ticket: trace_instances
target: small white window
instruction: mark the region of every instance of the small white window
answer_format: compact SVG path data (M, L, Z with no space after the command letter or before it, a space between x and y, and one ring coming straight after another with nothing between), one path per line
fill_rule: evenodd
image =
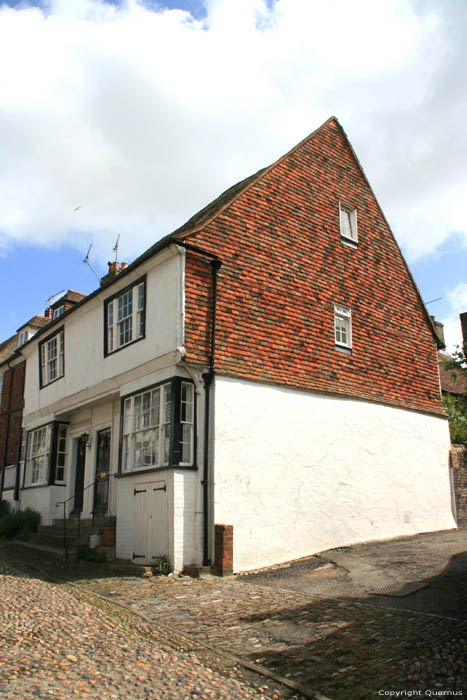
M29 330L25 330L20 333L19 338L19 347L20 347L30 340L34 334L33 332Z
M64 314L65 309L64 304L53 310L53 319L54 319L58 318Z
M142 282L107 302L105 307L106 319L107 337L106 354L111 353L120 348L144 337L145 288L144 282Z
M352 347L351 313L351 311L349 307L341 305L335 305L334 310L334 319L335 341L336 345L348 348Z
M41 387L49 384L64 375L64 332L63 329L49 339L46 339L40 346L40 356L41 364L40 368L41 374Z
M350 240L356 243L358 241L357 228L357 210L353 209L339 203L340 221L340 232L342 237Z

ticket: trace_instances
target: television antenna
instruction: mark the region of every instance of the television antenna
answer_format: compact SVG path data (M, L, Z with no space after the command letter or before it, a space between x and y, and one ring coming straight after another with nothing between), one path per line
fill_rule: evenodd
M440 298L436 298L427 302L425 302L425 306L426 305L433 303L437 301L442 300L443 297L438 297Z
M92 248L92 244L90 244L86 255L84 259L83 258L83 263L88 265L90 269L95 276L98 281L100 282L99 276L97 274L91 265L89 259L90 252Z
M119 261L118 260L118 248L120 236L120 234L118 234L114 248L112 249L115 253L115 262Z
M49 306L50 306L55 298L59 298L65 291L66 290L62 290L58 292L54 294L53 294L47 298L48 307Z

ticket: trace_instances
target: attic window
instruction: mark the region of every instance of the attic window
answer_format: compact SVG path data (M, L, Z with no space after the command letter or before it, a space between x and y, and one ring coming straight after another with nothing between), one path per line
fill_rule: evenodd
M341 237L356 243L358 242L357 227L357 210L351 208L339 203L340 223L340 229Z
M65 310L65 306L63 305L60 306L53 310L53 319L56 319L63 315Z
M32 336L32 334L29 330L25 330L20 333L19 338L19 347L20 347L26 343Z

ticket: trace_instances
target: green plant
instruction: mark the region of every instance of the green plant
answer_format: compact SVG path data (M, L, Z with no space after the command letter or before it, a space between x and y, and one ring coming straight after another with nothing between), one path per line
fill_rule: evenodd
M5 500L1 500L0 503L0 517L10 514L10 510L11 510L9 502Z
M152 567L154 575L168 575L171 571L171 567L169 558L165 555L161 555L163 556L156 557L155 561Z
M31 509L27 509L23 511L17 511L4 516L0 518L0 537L4 537L9 538L18 537L21 539L28 539L29 533L37 531L40 523L41 517L39 513Z
M462 348L458 346L449 359L442 359L441 364L450 371L451 376L455 379L460 378L461 384L464 388L463 394L456 395L452 394L443 394L443 403L448 417L449 423L451 442L454 444L467 444L467 364L466 347Z
M105 555L100 552L96 549L91 548L88 546L81 546L78 550L76 557L78 561L92 562L101 563L105 563L106 559Z
M103 526L106 527L116 527L116 516L106 516L104 520Z

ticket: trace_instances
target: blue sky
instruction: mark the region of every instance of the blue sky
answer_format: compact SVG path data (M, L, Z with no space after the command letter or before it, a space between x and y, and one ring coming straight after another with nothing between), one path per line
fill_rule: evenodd
M91 264L100 276L105 273L118 234L120 260L130 260L184 221L227 187L275 160L334 113L339 118L354 147L425 299L430 312L445 323L448 343L460 342L459 313L467 309L467 223L464 203L467 199L467 90L465 81L467 5L464 0L352 0L188 0L147 1L55 0L33 2L0 2L0 292L9 302L0 322L0 339L11 336L22 323L45 308L48 297L64 288L89 293L98 282L83 260L91 243Z

